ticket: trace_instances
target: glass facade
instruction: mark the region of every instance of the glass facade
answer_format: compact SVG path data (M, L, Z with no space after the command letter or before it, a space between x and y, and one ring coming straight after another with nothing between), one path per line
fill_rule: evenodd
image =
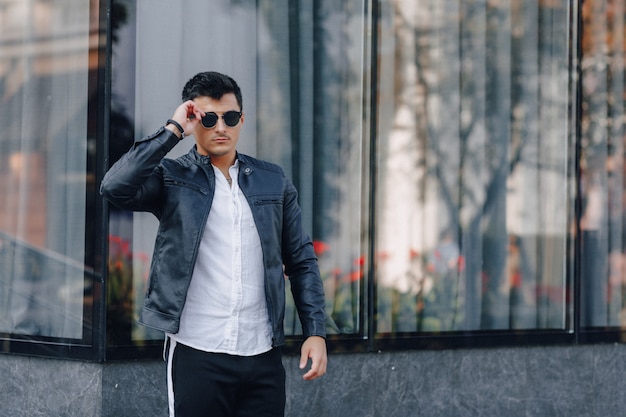
M245 119L239 151L280 164L298 187L306 228L313 238L325 286L331 351L346 349L373 350L401 344L406 347L542 342L621 340L626 300L624 165L624 5L614 1L516 1L430 0L368 1L186 0L181 2L120 0L0 0L0 223L0 337L4 351L106 359L127 355L145 356L160 350L162 335L135 324L146 286L157 222L151 214L127 212L105 204L96 192L103 173L139 138L160 128L178 105L183 84L198 71L217 70L233 76L242 86ZM293 305L287 305L286 333L298 341L299 323ZM186 154L194 140L189 137L167 156Z
M626 12L624 3L619 1L595 1L584 3L581 10L583 33L581 45L580 126L580 164L578 174L581 198L579 219L581 298L581 327L593 331L623 328L626 323L626 191L624 158L625 154L625 108L624 59L625 43L624 28Z
M418 3L396 2L382 5L380 16L380 57L377 147L377 189L375 217L375 274L378 315L376 319L376 330L381 333L470 331L474 330L567 329L566 299L567 283L566 255L569 226L568 171L571 148L569 125L570 82L568 2L481 2L427 1Z
M0 122L4 126L0 137L0 334L8 346L21 341L38 341L54 352L56 346L73 346L88 348L85 355L90 357L98 335L93 330L97 320L93 307L101 303L96 300L102 277L97 268L99 230L97 222L96 177L95 173L97 140L103 138L98 129L99 105L98 79L100 64L99 6L97 1L70 1L54 2L30 0L22 1L0 1Z

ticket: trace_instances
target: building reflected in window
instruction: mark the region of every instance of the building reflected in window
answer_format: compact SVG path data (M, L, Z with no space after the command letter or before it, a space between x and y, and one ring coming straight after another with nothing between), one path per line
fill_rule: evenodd
M11 1L1 0L0 5L0 120L3 128L0 134L0 227L0 333L82 340L84 325L91 319L84 316L90 289L88 284L93 277L93 244L87 241L95 225L86 223L93 206L94 172L88 161L95 156L90 146L95 140L95 132L88 127L90 101L94 98L89 79L90 73L97 70L98 31L98 3L73 0L53 2L38 0Z

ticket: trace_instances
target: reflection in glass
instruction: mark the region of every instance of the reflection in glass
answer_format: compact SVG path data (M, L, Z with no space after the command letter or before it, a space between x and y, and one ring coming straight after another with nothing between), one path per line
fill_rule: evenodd
M566 279L568 132L568 2L545 2L399 1L382 3L379 82L378 183L376 230L377 332L437 332L486 329L564 329L566 325Z
M89 32L92 27L90 5L97 11L97 2L70 0L52 2L37 0L12 1L0 0L0 134L0 271L0 331L4 334L79 339L83 337L85 290L85 261L91 254L86 251L86 235L94 230L85 223L89 190L93 191L93 177L87 166L90 139L95 140L88 130L89 86L89 73L97 63L90 60L90 45L97 45L98 31Z
M626 16L623 2L592 0L583 2L582 11L583 26L582 43L582 100L580 181L581 199L580 238L581 244L581 323L583 327L623 327L626 323L626 226L626 193L624 155L625 123L624 53L625 33L623 29Z

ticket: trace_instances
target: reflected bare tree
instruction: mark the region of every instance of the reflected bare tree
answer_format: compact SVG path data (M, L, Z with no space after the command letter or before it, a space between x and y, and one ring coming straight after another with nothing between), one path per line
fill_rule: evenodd
M555 190L544 178L553 176L561 188L566 184L567 164L567 146L559 148L559 143L567 143L567 115L568 57L567 6L496 3L480 1L438 3L438 7L420 10L400 0L395 4L394 27L395 43L394 124L389 127L390 148L396 153L389 156L396 170L407 159L412 161L411 181L417 191L404 192L408 216L423 216L422 230L412 232L422 237L406 239L408 243L425 249L436 248L438 231L450 229L463 257L463 269L457 272L456 293L436 302L452 303L457 319L444 330L475 329L531 328L558 325L565 305L556 301L544 312L539 312L537 299L525 300L526 306L520 306L513 290L509 267L510 233L525 232L521 229L511 231L511 218L517 210L535 217L523 240L521 261L525 288L540 287L552 272L564 282L564 270L543 260L549 250L564 250L564 244L551 242L553 234L564 239L565 224L550 230L542 229L552 218L541 211L541 205L550 204L548 195ZM386 282L401 289L403 279L413 283L404 286L422 291L429 273L407 263L410 274ZM398 192L393 189L398 181L388 181L385 198L395 201L391 216L398 215ZM532 192L537 195L524 206L513 206L512 196ZM443 210L435 215L427 208L436 199ZM554 91L551 85L561 86L562 91ZM421 330L419 317L415 329Z

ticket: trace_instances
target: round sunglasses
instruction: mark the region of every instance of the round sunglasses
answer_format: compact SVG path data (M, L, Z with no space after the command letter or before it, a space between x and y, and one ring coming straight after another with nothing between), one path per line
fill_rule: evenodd
M227 111L221 116L219 116L213 112L207 112L201 120L201 124L206 128L213 128L217 123L219 117L222 117L223 121L227 126L232 127L236 126L239 122L243 112L233 111Z

